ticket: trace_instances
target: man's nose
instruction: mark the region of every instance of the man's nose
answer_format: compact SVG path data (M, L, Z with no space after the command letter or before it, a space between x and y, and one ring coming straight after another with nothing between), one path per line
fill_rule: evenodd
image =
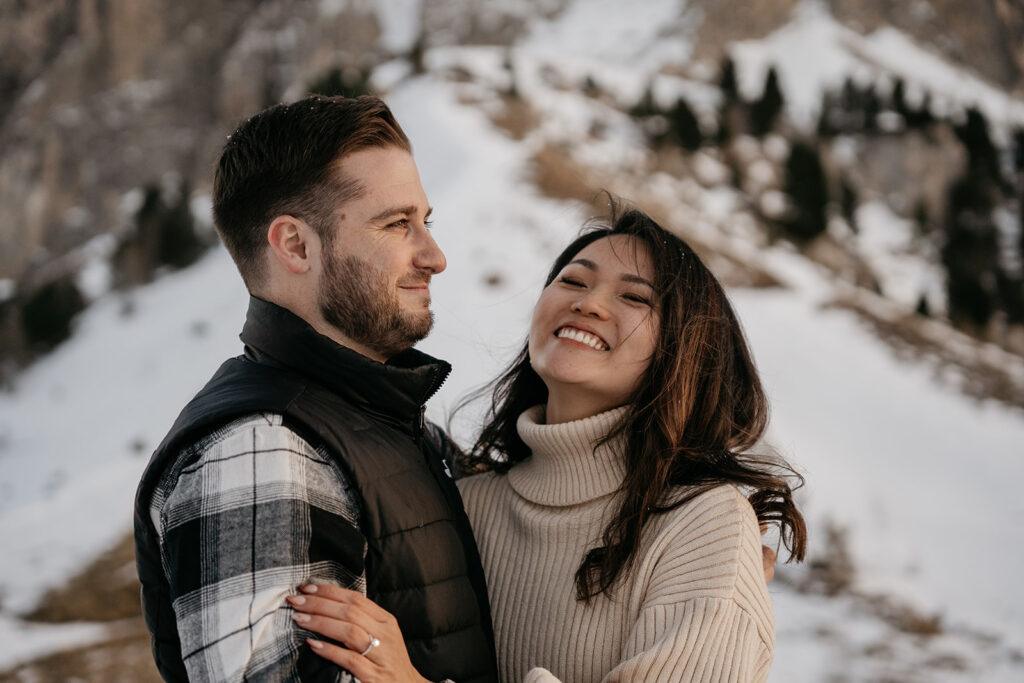
M424 225L419 228L419 243L417 251L414 258L414 266L419 269L428 271L434 274L444 271L446 267L446 258L434 239L431 233Z

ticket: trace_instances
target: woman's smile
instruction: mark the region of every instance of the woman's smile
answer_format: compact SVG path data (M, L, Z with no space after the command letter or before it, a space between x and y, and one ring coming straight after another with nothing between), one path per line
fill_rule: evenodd
M576 342L590 348L600 351L609 351L610 347L605 341L598 336L574 326L567 325L560 328L556 331L555 336L559 338Z

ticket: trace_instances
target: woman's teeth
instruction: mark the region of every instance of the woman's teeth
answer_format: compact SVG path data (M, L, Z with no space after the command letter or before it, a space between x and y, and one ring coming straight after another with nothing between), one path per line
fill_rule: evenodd
M584 344L599 351L606 351L610 348L598 338L592 335L577 329L569 327L563 327L557 331L556 336L560 338L567 338Z

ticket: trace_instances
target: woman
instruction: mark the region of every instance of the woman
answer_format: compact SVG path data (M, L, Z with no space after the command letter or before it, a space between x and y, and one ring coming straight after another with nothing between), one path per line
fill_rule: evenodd
M581 234L556 260L533 314L528 343L507 373L496 381L491 411L480 438L460 464L474 475L459 482L480 549L492 605L500 674L505 681L763 681L767 676L774 646L774 626L762 568L759 524L778 523L792 559L803 559L806 532L786 478L800 479L787 464L747 454L766 430L767 402L740 326L720 284L689 247L639 211L630 211L608 226ZM395 645L401 637L388 614L357 594L326 587L307 589L344 604L300 598L298 619L316 631L351 645L351 650L311 640L316 651L367 681L386 674L398 680L421 680L396 646L374 651L375 634Z

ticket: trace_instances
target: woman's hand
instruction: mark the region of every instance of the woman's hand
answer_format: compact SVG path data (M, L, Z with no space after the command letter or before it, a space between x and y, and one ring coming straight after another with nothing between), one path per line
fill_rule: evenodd
M777 554L773 549L766 545L762 545L762 555L763 567L766 583L773 580L775 572L775 565L777 558ZM761 522L759 525L762 536L766 534L768 527L767 523Z
M399 626L395 617L358 592L330 585L307 585L299 588L305 594L286 598L296 611L292 618L301 626L344 644L345 648L315 639L306 639L314 652L350 672L363 683L387 682L426 683L413 666L409 658Z

